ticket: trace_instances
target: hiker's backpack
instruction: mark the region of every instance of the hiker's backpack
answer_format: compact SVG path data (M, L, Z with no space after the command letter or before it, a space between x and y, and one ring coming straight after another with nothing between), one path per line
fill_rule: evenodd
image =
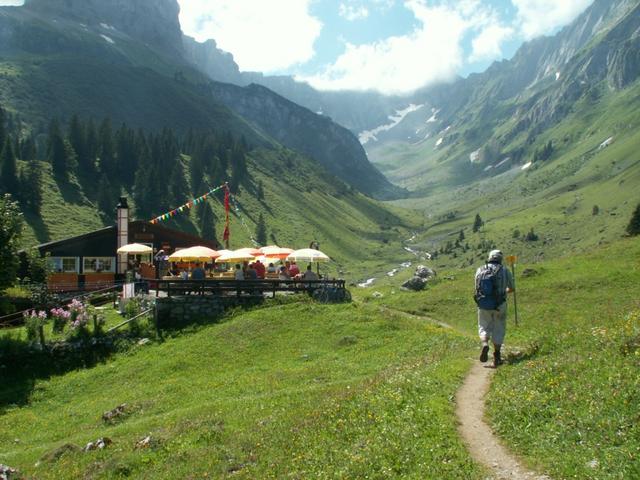
M499 264L491 263L486 263L476 275L475 286L476 286L474 299L478 307L485 310L496 310L506 299L503 286L500 277L504 275L503 266Z

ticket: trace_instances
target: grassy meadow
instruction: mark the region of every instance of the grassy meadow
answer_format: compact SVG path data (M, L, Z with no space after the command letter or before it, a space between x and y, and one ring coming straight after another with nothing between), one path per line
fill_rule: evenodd
M358 304L324 306L305 301L236 313L222 323L196 328L113 357L94 367L35 381L27 405L17 406L5 401L0 429L0 461L38 478L281 478L287 476L303 478L484 478L484 472L471 461L456 434L452 397L470 362L462 352L469 352L474 343L465 336L434 326L426 321L381 311L373 306ZM113 425L102 422L101 413L127 402L127 417ZM114 442L102 451L81 452L68 444L80 447L105 435ZM153 439L148 448L135 448L136 442L149 435Z

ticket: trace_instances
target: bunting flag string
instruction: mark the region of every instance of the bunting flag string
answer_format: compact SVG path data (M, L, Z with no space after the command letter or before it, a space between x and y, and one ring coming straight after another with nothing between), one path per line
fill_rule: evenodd
M227 183L219 186L212 189L199 197L195 198L188 202L178 207L151 220L150 219L150 223L154 224L171 219L178 214L188 210L194 206L202 203L212 194L224 188L228 190Z

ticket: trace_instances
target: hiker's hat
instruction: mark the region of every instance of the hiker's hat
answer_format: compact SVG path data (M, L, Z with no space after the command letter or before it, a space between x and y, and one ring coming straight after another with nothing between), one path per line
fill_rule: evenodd
M489 254L488 258L488 262L495 262L502 263L503 258L503 254L501 250L492 250Z

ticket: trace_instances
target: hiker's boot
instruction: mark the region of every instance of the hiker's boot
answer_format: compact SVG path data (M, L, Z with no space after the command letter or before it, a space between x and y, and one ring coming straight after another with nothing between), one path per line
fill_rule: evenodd
M489 347L488 345L484 345L482 348L480 356L480 362L484 363L487 362L488 358Z
M495 352L494 350L494 367L497 367L503 364L503 362L501 358L501 354L500 350L496 350Z

